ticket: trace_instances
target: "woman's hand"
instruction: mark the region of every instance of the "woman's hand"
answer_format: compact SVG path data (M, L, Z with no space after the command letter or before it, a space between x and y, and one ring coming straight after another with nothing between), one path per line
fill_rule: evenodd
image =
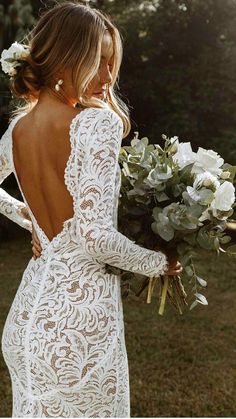
M166 254L169 266L168 265L168 270L163 274L170 276L177 276L181 274L183 269L181 264L178 260L178 256L177 251L166 249L162 249L155 247L154 250L157 251L161 251Z
M33 226L32 229L32 239L31 243L33 246L32 245L32 250L34 255L33 256L34 260L35 260L42 255L41 254L42 250L41 245L36 232Z
M172 276L177 276L181 274L183 269L181 264L178 260L178 257L177 252L173 252L167 251L166 253L169 265L168 269L165 273L165 275Z

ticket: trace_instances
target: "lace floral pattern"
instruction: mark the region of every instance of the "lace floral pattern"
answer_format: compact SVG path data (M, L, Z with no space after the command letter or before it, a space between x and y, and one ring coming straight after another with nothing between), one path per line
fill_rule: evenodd
M4 190L0 187L0 214L2 214L22 227L32 232L32 223L24 218L19 211L23 208L26 208L26 206L23 202L18 200L11 196ZM10 123L8 129L2 137L0 143L0 184L13 172L12 168L10 152L11 152L9 145L10 143L9 139L11 135L12 128L19 118L18 117Z
M92 256L101 262L109 264L119 268L145 275L158 275L163 273L167 268L167 257L161 252L157 252L146 249L139 246L117 231L116 224L114 227L114 205L117 209L117 200L116 187L117 171L119 171L118 158L121 144L123 128L121 119L115 113L108 110L98 111L96 110L91 113L86 122L88 134L85 139L85 153L76 191L76 206L75 210L77 223L77 231L79 239L83 246L87 254Z
M25 270L19 287L7 317L2 336L2 351L11 376L13 395L13 417L130 417L128 360L125 343L123 313L119 276L105 273L105 263L147 275L163 273L167 266L166 256L160 252L154 252L138 246L117 231L117 209L120 185L120 171L118 163L118 155L122 137L122 122L114 112L108 109L89 108L78 114L71 123L70 130L71 153L64 174L65 183L73 198L74 216L65 222L62 231L50 241L38 224L23 195L24 203L28 209L34 226L40 239L43 250L40 258L30 260ZM11 134L14 124L11 124L1 143L0 164L1 181L13 171L20 187L14 168L12 152L12 138ZM6 198L3 191L0 196L0 206L2 213L6 214L3 202L6 201L13 221L20 222L16 215L16 208L10 196Z

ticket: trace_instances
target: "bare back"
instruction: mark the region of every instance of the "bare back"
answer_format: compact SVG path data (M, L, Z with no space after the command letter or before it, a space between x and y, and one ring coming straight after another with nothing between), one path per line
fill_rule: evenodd
M29 206L37 221L50 241L63 229L63 222L73 216L73 201L64 181L64 174L66 165L71 151L69 134L70 124L73 118L79 113L78 109L64 107L58 112L46 109L42 112L31 112L20 119L13 130L13 152L14 164L20 185Z

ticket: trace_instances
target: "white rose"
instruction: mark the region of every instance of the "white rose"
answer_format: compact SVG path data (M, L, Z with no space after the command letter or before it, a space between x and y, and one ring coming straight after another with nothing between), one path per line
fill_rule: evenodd
M2 68L2 71L11 76L12 76L16 74L16 70L15 67L16 63L14 62L15 63L10 63L1 58L0 60Z
M10 58L8 52L8 50L4 49L1 54L1 62L9 58Z
M29 49L28 47L18 43L19 42L14 42L8 50L7 49L9 58L13 58L16 60L24 58L26 58L29 53Z
M198 189L202 187L203 186L208 187L213 185L216 190L220 185L220 182L218 181L216 177L209 172L205 172L197 175L195 180L193 184L193 188Z
M193 174L204 173L206 170L214 175L220 175L222 171L222 169L220 169L224 163L224 159L219 156L219 154L212 150L207 150L201 147L200 146L196 154L196 160L192 168L191 173Z
M8 53L8 49L7 51L6 49L2 51L1 58L0 60L3 72L8 73L9 73L10 70L12 66L12 64L6 61L5 60L9 58Z
M216 210L221 211L229 211L232 207L232 206L235 201L235 190L233 184L227 181L220 185L220 187L216 190L215 195L215 197L211 204L212 210L213 208L213 212L214 216L216 214Z
M173 156L173 160L179 165L180 169L181 169L190 164L194 162L195 162L195 156L197 154L193 152L191 146L190 142L185 142L187 143L179 143L178 145L178 149L177 153Z
M11 72L12 65L9 63L5 61L1 58L0 63L1 61L2 71L4 72L8 74L9 74L10 70Z
M4 49L2 52L0 62L1 62L2 70L6 73L12 76L16 74L16 68L19 64L17 60L26 58L29 54L29 47L19 44L18 42L14 42L9 49ZM9 60L13 60L11 62L7 61Z

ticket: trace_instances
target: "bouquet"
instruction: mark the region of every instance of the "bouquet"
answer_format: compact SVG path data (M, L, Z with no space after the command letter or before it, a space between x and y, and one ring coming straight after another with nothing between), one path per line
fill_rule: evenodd
M193 152L190 142L179 142L178 137L169 138L163 134L164 147L154 144L149 144L148 138L139 139L137 132L130 145L122 147L120 151L119 162L121 169L121 187L118 212L118 219L119 231L140 245L152 250L175 251L183 267L183 273L177 277L169 276L145 278L140 289L135 293L138 297L147 286L147 302L150 302L156 284L160 285L160 300L159 314L163 314L167 296L174 307L182 314L183 306L189 305L186 299L187 295L183 285L184 279L193 284L192 289L193 299L190 310L198 304L208 305L207 299L201 292L208 282L197 274L193 259L199 249L234 254L233 248L223 248L232 238L225 233L227 222L232 215L235 204L235 191L233 182L236 171L236 167L226 163L215 151L199 147L197 152ZM126 291L124 295L128 295L134 283L133 279L137 274L119 271L124 282ZM110 271L118 270L109 266Z

